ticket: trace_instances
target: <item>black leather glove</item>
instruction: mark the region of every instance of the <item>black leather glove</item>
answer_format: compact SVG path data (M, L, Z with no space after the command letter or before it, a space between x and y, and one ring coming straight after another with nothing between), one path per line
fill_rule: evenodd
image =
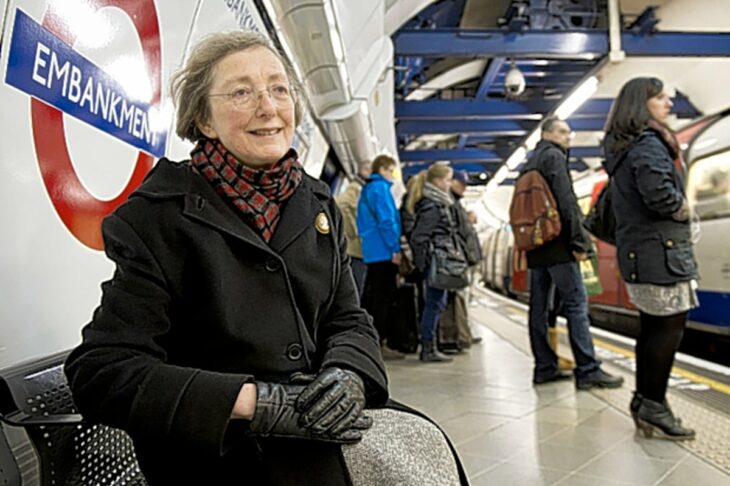
M257 394L257 401L254 416L249 427L250 432L254 435L262 437L279 437L307 439L339 443L355 443L360 441L362 437L362 430L367 424L361 421L352 424L349 428L323 433L316 433L309 428L300 425L301 414L295 408L296 399L307 386L301 383L285 384L262 382L256 382ZM302 377L298 377L300 382Z
M299 425L310 428L316 434L331 434L337 436L351 430L363 430L372 426L372 418L362 415L365 405L365 387L362 379L354 372L334 367L323 370L302 392L296 402L296 409L302 413Z

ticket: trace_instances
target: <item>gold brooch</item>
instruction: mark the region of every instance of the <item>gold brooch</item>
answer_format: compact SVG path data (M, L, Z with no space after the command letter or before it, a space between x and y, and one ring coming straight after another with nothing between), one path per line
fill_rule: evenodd
M330 226L328 218L324 212L320 212L317 216L315 220L315 228L319 233L324 234L330 234Z

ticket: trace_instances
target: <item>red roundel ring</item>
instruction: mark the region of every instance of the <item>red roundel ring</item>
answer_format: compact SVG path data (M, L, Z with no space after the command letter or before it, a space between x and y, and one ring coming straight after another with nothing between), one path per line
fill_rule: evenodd
M55 209L66 227L81 243L95 250L102 250L101 222L103 218L125 201L131 193L142 181L153 165L153 156L139 152L134 170L126 186L116 198L106 201L98 200L84 188L74 169L67 145L62 111L31 98L31 114L34 145L44 184ZM159 24L154 0L91 0L88 5L97 10L110 6L116 7L125 12L133 23L140 39L148 78L152 85L152 106L159 107L161 99L161 64ZM43 19L42 25L70 46L74 45L76 37L55 11L52 3ZM100 157L103 163L103 153Z

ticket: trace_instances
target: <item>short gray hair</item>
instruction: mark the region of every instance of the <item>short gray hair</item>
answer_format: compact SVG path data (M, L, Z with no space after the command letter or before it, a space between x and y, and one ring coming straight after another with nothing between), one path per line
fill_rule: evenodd
M541 131L542 133L547 132L552 132L556 123L562 121L561 119L556 116L551 116L547 118L541 123Z
M291 86L295 112L295 125L299 124L303 115L302 90L297 78L295 69L289 60L272 45L268 38L257 32L251 31L233 31L212 34L204 38L195 45L183 67L174 74L171 80L171 94L177 111L176 132L181 138L196 142L204 136L198 127L198 123L208 121L211 113L208 95L217 63L230 54L258 47L269 49L282 63Z

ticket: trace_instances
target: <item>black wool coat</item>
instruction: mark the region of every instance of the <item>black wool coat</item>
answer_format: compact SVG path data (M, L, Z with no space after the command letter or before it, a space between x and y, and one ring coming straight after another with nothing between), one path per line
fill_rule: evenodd
M183 484L346 484L340 447L319 442L252 438L245 435L246 421L228 419L242 384L256 380L285 382L293 371L314 372L331 365L355 370L365 381L369 407L383 405L388 396L385 370L372 320L360 307L347 256L340 215L325 184L307 176L283 207L281 219L272 240L267 245L200 175L194 174L187 164L178 164L162 159L136 192L102 223L106 255L117 264L112 279L104 283L101 303L83 332L83 343L70 354L65 368L77 407L87 420L123 429L131 435L143 473L152 485Z
M533 154L525 165L521 172L532 170L538 170L545 179L550 188L557 203L561 224L561 231L558 237L533 250L526 252L528 267L532 268L570 262L575 262L572 251L581 252L588 252L591 247L589 238L582 228L582 216L573 187L568 167L566 151L555 143L542 139L537 145Z
M697 278L697 266L692 248L690 224L689 220L679 221L673 217L684 204L684 176L676 167L664 142L654 130L646 129L622 153L607 153L604 165L608 173L613 175L611 190L612 202L617 224L616 233L617 254L622 278L631 283L671 284Z

